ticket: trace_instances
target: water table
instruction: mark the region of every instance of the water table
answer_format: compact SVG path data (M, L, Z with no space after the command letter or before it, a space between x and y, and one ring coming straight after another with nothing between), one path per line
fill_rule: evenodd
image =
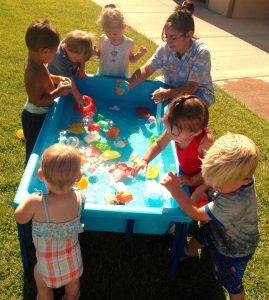
M150 96L153 91L163 85L158 81L146 81L122 96L118 96L115 92L116 79L107 77L100 77L92 75L76 82L82 94L91 96L96 104L95 115L100 114L105 117L105 124L95 119L102 128L98 132L98 141L92 142L92 136L89 128L94 122L91 117L83 115L76 110L71 95L58 98L50 109L45 120L34 149L26 168L14 199L14 208L16 208L22 200L36 189L46 191L45 184L38 179L37 172L41 155L47 147L59 141L76 146L83 152L91 145L98 147L98 143L107 146L110 151L116 151L120 156L113 159L105 160L98 158L90 159L82 170L89 183L88 187L82 190L86 197L82 218L85 230L125 233L126 239L130 240L133 233L165 235L172 223L176 223L176 229L172 244L172 260L170 275L175 274L179 260L182 255L191 218L186 215L166 190L159 184L162 174L179 170L175 149L172 143L148 165L158 171L158 177L149 180L142 170L135 179L127 175L119 178L114 176L115 164L125 164L130 168L135 160L140 160L152 141L163 132L164 128L161 119L165 110L165 105L155 105ZM29 273L28 249L32 244L30 224L18 225L18 233L24 270L25 274ZM125 203L112 201L108 203L111 198L115 200L115 195L122 190L131 194L133 199ZM119 129L118 137L108 137L107 132L111 126ZM147 119L150 115L156 117L156 122L151 122ZM139 115L141 108L146 111L146 116ZM101 148L100 152L104 153L105 149Z

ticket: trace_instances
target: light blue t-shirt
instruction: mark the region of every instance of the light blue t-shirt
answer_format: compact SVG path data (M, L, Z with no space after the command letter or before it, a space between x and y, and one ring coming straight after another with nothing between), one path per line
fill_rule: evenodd
M180 87L188 81L199 82L199 89L196 91L196 95L208 106L212 105L215 101L214 90L211 75L211 58L210 53L206 45L201 40L197 39L193 43L189 50L184 55L180 60L176 55L176 52L171 51L166 42L162 43L155 52L149 61L155 70L162 69L163 73L163 82L169 86L175 88Z
M212 220L209 223L212 241L215 246L220 253L226 256L233 257L243 257L254 253L259 241L258 219L256 191L255 192L254 183L249 184L251 185L243 186L234 192L225 194L216 193L215 198L205 206L205 210Z

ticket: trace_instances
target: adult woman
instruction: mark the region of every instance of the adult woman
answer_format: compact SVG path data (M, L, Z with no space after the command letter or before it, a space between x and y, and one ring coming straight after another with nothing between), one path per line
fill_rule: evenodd
M162 37L164 41L158 48L148 62L134 72L130 80L125 82L129 90L145 80L158 69L162 69L163 73L162 81L166 84L165 88L160 88L153 92L152 97L155 103L160 103L166 100L185 95L196 94L208 107L215 102L214 90L210 73L211 69L211 60L210 53L206 45L201 41L194 37L194 23L193 16L194 6L192 2L184 1L181 5L177 6L175 10L168 18L163 28ZM122 88L122 84L118 84L116 88L118 95L123 94L126 89Z

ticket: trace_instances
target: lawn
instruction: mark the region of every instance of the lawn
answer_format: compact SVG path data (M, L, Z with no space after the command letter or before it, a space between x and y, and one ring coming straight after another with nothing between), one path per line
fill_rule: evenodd
M23 172L24 145L16 136L16 130L21 128L20 114L26 98L23 80L23 67L27 52L24 40L25 29L33 19L49 19L58 29L63 38L68 31L75 29L91 31L96 34L96 40L102 32L96 22L101 8L87 0L52 1L28 0L0 0L0 31L1 41L0 45L2 74L0 82L0 102L2 109L0 116L0 193L1 216L0 231L0 299L35 299L35 284L32 276L24 277L22 267L16 225L13 216L13 199ZM81 235L81 243L85 268L81 289L82 299L196 299L225 299L225 293L215 280L210 271L209 255L205 251L199 260L184 261L179 267L175 280L168 280L166 275L170 261L169 254L170 236L135 235L132 242L126 243L121 234L86 232ZM254 114L238 101L216 87L217 102L210 110L210 125L216 138L227 131L245 134L254 140L261 150L261 159L256 175L256 184L259 201L259 215L261 238L259 246L247 269L244 282L248 299L268 299L269 295L269 226L268 222L269 202L268 181L269 137L269 123ZM150 51L138 64L132 65L131 72L149 58L157 46L133 30L128 28L126 34L134 39L137 45L145 45ZM93 59L87 65L87 73L95 73L97 69L97 60ZM56 293L58 297L63 292L59 289Z

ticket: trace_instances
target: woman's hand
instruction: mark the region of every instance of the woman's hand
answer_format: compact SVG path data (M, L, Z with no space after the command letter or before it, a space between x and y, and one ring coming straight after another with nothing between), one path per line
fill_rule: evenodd
M136 164L135 165L132 170L131 175L134 177L136 177L140 169L144 169L145 174L147 172L148 164L146 160L142 160L140 161Z
M161 103L166 100L167 100L171 97L169 97L169 92L170 90L168 89L160 88L156 90L152 93L152 99L154 100L155 104L157 104Z
M179 177L171 172L170 172L164 176L161 181L161 185L165 186L166 189L172 194L173 191L179 188L180 184L180 180Z
M129 82L124 80L117 80L116 83L116 93L121 96L122 95L128 92L129 90Z

